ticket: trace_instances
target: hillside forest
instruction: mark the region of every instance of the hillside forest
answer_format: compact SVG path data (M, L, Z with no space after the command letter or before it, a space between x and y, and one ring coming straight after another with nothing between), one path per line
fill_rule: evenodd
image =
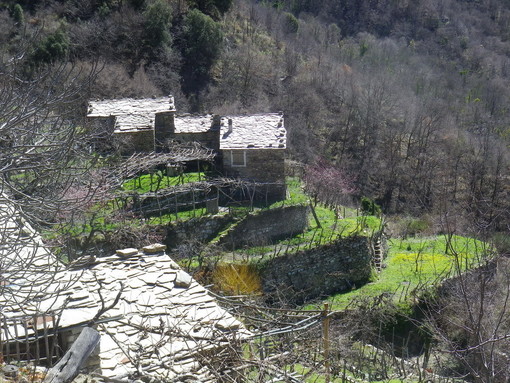
M510 12L503 1L322 1L234 2L230 0L184 1L109 0L105 1L3 1L0 37L4 62L9 57L20 57L18 65L25 73L65 61L82 71L99 68L91 87L79 95L83 106L88 98L138 97L173 94L179 111L212 111L223 113L285 111L292 159L311 164L325 159L348 175L355 187L354 197L370 196L388 213L424 215L437 230L442 223L440 217L449 216L449 224L460 232L504 233L508 228L508 40Z
M109 159L85 146L83 123L89 99L132 98L173 95L179 113L239 114L283 111L287 133L289 176L301 176L310 196L300 201L330 215L322 233L336 226L343 205L343 219L360 206L392 239L393 252L416 256L415 271L409 274L426 296L413 296L412 305L400 306L383 294L371 301L358 295L361 305L331 326L338 334L338 356L360 360L375 351L374 361L386 363L375 348L353 347L354 340L364 339L401 357L420 354L424 368L432 357L427 353L432 339L445 346L440 360L441 374L473 382L508 382L508 304L510 297L510 271L506 258L510 253L510 6L503 0L41 0L0 0L0 192L8 196L35 228L44 232L57 222L78 217L86 210L99 218L97 199L106 200L113 187L128 189L121 181L114 185L97 182L102 176L98 169L109 166ZM457 278L441 286L438 295L428 295L427 281L422 280L417 269L429 258L436 261L439 246L443 254L455 254ZM465 274L475 263L466 261L487 251L498 260ZM472 254L453 249L457 236L469 237ZM179 250L184 253L201 254L195 243L188 243ZM128 228L118 241L135 239L136 229ZM116 210L108 220L100 216L102 226L114 225ZM421 241L412 236L447 238ZM142 235L159 240L157 231ZM395 358L396 369L405 365ZM192 176L202 180L200 170ZM421 375L408 381L423 381ZM49 245L56 239L47 235ZM88 240L94 232L88 227Z

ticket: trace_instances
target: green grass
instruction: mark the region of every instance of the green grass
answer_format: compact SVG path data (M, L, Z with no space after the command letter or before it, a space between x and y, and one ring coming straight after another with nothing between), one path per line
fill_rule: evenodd
M381 221L378 217L370 216L363 216L344 218L336 218L336 213L326 207L319 205L315 208L321 227L318 226L311 212L308 217L309 227L302 233L298 234L291 238L281 240L270 246L262 246L252 247L248 249L238 250L239 253L253 257L274 253L276 247L285 247L286 253L292 253L307 248L311 248L329 243L341 237L346 237L357 234L370 236L381 228Z
M337 212L325 206L319 204L314 208L320 224L319 226L310 211L308 218L309 225L305 232L288 239L280 241L272 246L253 247L239 252L239 257L256 258L274 253L277 246L285 247L285 251L290 253L304 249L326 244L340 237L344 237L355 234L369 235L380 228L381 222L379 218L371 216L358 216L356 209L342 208ZM58 232L62 233L66 232L74 236L82 236L87 235L93 230L111 231L122 225L128 226L140 224L140 218L116 217L117 201L111 200L94 205L84 217L82 222L61 226ZM177 177L155 176L145 175L124 182L122 190L126 191L130 190L142 193L156 190L158 186L176 185L188 182L194 182L205 178L204 173L187 173ZM309 205L309 198L303 191L300 180L296 177L288 177L287 182L288 198L270 205L269 209L286 206ZM185 220L206 215L206 208L200 208L193 210L181 211L177 213L169 213L145 219L143 224L152 225L161 225L180 220ZM240 207L231 213L242 216L248 213L249 208ZM216 240L225 232L228 228L223 232L219 233Z
M333 305L333 310L339 310L347 307L358 298L377 297L383 294L390 294L394 302L407 305L415 295L445 280L480 264L491 252L485 243L474 239L458 236L438 236L426 238L415 238L404 240L393 239L389 241L389 252L385 262L386 266L374 281L350 292L337 294L328 299Z
M310 198L304 193L300 179L297 177L287 177L286 180L287 194L287 198L282 201L278 201L269 206L269 208L275 208L285 206L293 205L308 204Z
M160 173L156 174L147 174L125 181L122 186L122 190L127 191L135 191L139 193L155 192L157 190L169 187L176 186L188 183L196 182L207 179L204 172L193 172L191 173L184 173L180 175L171 177L170 176L166 176Z
M317 226L312 214L309 214L309 228L303 233L287 240L281 241L281 244L288 245L303 245L308 244L314 246L327 243L340 237L347 237L356 234L365 235L369 235L380 229L381 223L379 218L372 216L365 216L336 219L334 211L322 206L317 206L316 211L321 227Z
M69 225L63 224L58 228L57 232L65 232L75 236L88 234L93 230L112 231L122 226L134 226L139 225L140 219L136 218L132 219L126 219L121 222L109 222L105 216L96 216L92 221L88 223ZM180 220L185 220L206 215L206 208L198 208L194 210L181 211L176 214L174 213L170 213L155 217L150 217L145 220L145 224L150 225L160 225L169 223Z
M179 220L186 220L197 217L201 217L207 213L206 208L197 208L193 210L181 211L177 213L172 213L164 214L160 216L156 217L151 217L146 220L146 223L150 225L157 225L164 224Z
M306 376L304 382L311 383L325 383L326 381L324 372L319 372L315 371L311 368L298 363L285 367L285 370L290 373L290 372L294 372L302 376ZM389 379L380 381L370 380L370 383L412 383L418 381L414 378L404 380L398 379ZM365 382L366 380L358 378L350 371L346 369L345 374L346 378L359 382ZM341 371L338 376L335 377L331 376L329 381L332 383L342 383L344 371Z
M380 218L373 216L361 216L356 209L344 207L340 207L337 212L326 206L319 203L314 207L320 226L316 222L311 211L308 216L308 228L303 232L291 238L279 241L271 246L259 246L237 251L242 255L252 256L260 256L274 252L276 247L286 246L286 252L291 253L305 248L309 248L329 243L340 237L345 237L356 234L361 235L370 235L381 228L381 222ZM296 177L287 177L287 197L285 200L276 202L269 206L269 209L285 207L285 206L306 205L310 205L310 197L304 193L300 179Z
M294 372L302 376L308 376L303 382L312 383L325 383L326 381L324 373L315 372L312 368L303 365L298 363L288 366L284 369L289 373ZM336 383L341 383L343 378L331 378L329 382ZM345 376L352 377L348 372Z
M135 218L130 219L124 218L119 222L115 222L107 217L114 215L117 208L116 200L110 200L95 204L89 209L82 218L82 222L76 222L72 224L63 224L58 227L52 232L46 232L45 237L49 239L53 238L61 233L66 233L72 236L80 236L87 235L93 230L112 231L121 226L128 226L139 225L141 219ZM153 175L147 174L125 181L122 186L122 190L127 191L135 191L139 193L144 193L158 190L158 188L165 188L171 186L177 186L186 183L195 182L206 179L205 172L185 173L179 176L169 177L161 175ZM206 208L198 208L194 210L179 211L178 213L170 213L155 217L148 218L145 223L149 225L156 225L165 224L179 220L185 220L196 217L199 217L206 214Z

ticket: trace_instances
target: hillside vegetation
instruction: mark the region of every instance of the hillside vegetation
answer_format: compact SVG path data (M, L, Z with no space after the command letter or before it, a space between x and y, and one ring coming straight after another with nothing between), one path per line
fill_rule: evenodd
M127 197L202 179L200 172L187 179L147 175L124 180L102 179L100 172L119 158L104 157L91 149L83 122L89 98L145 97L174 94L179 112L212 112L222 114L284 111L288 136L288 158L299 165L309 195L303 194L295 178L289 188L290 202L315 206L317 216L303 233L268 246L243 249L238 256L253 261L285 248L290 252L348 234L380 229L380 213L389 217L385 228L391 239L386 265L366 286L326 299L343 312L334 317L330 359L324 359L322 330L282 333L252 345L262 361L251 370L257 378L267 350L280 357L275 364L286 370L298 370L310 381L321 381L331 360L334 379L365 381L444 381L444 377L479 383L508 382L510 267L504 256L509 254L510 204L510 8L505 0L273 0L2 0L0 8L0 191L36 229L44 229L49 244L61 249L117 247L162 239L158 226L207 213L203 208L152 217L133 216ZM329 313L282 311L242 303L246 321L262 318L260 328L270 329L298 323L308 314L325 327ZM212 246L188 242L175 251L190 263L204 264L205 255L222 259L236 257ZM418 375L407 377L405 363L413 357L418 358L413 368ZM22 233L9 244L15 253L23 244ZM240 273L244 284L252 271L249 265ZM356 216L358 205L369 215ZM251 281L252 290L259 289L258 281ZM246 214L243 206L233 213ZM345 367L356 360L357 368Z
M293 158L309 162L325 157L352 177L359 197L365 195L375 198L387 213L431 214L438 218L448 212L450 228L462 232L472 231L501 232L508 228L508 168L509 36L510 12L503 1L344 1L289 1L259 2L244 0L187 1L153 0L53 1L6 1L2 3L0 38L3 58L21 53L26 75L40 66L67 59L83 71L99 60L101 69L88 94L83 94L83 104L88 97L137 97L174 93L179 111L212 110L219 113L285 111L290 146ZM444 224L439 218L433 222L437 226Z

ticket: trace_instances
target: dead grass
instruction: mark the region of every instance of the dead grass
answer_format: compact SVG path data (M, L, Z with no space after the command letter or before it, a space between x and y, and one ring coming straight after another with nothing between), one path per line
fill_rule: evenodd
M252 265L246 264L220 264L215 269L212 276L213 283L217 289L227 294L243 295L248 294L256 294L261 292L261 281L258 272Z

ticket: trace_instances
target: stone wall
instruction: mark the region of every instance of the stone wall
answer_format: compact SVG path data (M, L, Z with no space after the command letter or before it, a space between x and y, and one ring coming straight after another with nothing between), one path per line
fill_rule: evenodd
M213 199L217 199L217 192L201 185L197 185L189 184L189 188L177 187L165 193L157 192L149 192L136 197L131 208L132 211L145 217L150 217L159 216L165 214L174 214L179 212L191 210L199 208L206 207L206 202Z
M262 211L256 214L247 216L230 230L225 236L221 238L220 243L231 249L236 249L244 247L258 246L270 244L278 240L291 237L304 231L308 226L308 206L291 206L287 207Z
M177 222L166 225L167 235L164 243L170 248L174 248L183 243L190 240L201 242L207 242L215 237L231 223L235 220L232 216L222 215L215 216L208 216L196 218L181 222Z
M203 146L210 149L217 151L219 150L219 130L211 129L205 132L195 133L177 133L171 136L171 138L184 143L194 142L198 142Z
M280 182L283 184L277 185L271 185L269 192L269 200L277 200L284 199L286 193L285 182L284 149L247 149L245 150L222 150L223 168L224 173L226 177L240 178L265 183L276 183ZM245 166L232 166L232 152L244 153L245 159Z
M274 296L277 292L295 303L302 303L308 300L330 295L338 292L350 290L356 286L360 286L369 281L372 271L372 254L369 237L354 236L347 238L341 239L332 244L320 246L313 249L275 258L266 262L261 272L263 288L268 297Z
M114 147L114 140L113 135L115 123L115 116L110 116L108 117L90 117L85 119L85 124L87 128L88 132L91 138L90 144L93 146L94 150L103 153L107 153L111 151Z
M151 152L155 150L154 130L152 129L143 130L130 132L114 133L116 144L120 153L124 155L128 155L132 154L136 152Z

